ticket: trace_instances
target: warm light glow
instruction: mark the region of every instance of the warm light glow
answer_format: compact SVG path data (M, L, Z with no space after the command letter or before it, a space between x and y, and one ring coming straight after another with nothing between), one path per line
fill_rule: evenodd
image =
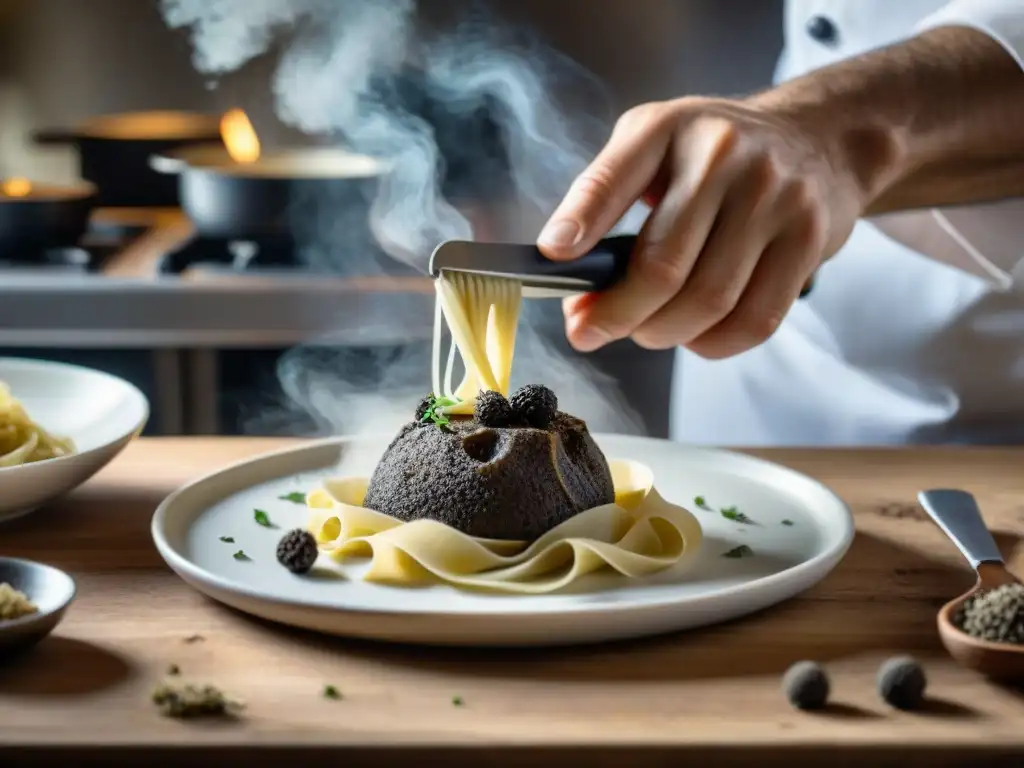
M260 142L252 125L245 112L239 109L232 109L223 115L220 126L221 136L227 150L232 159L238 163L254 163L260 158Z
M4 196L14 198L26 197L32 192L32 184L28 179L22 178L12 178L0 183L0 191Z

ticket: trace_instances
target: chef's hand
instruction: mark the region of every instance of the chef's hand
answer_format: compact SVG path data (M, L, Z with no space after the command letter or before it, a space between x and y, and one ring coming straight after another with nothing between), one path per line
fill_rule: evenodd
M753 347L771 337L822 261L836 252L848 237L862 209L857 179L830 155L830 149L795 122L751 101L686 98L634 107L619 120L607 145L571 188L538 240L539 247L552 260L571 260L590 250L639 199L652 206L624 280L605 292L574 297L565 302L566 328L570 342L580 351L592 351L609 342L628 337L647 349L683 346L706 358L725 358Z

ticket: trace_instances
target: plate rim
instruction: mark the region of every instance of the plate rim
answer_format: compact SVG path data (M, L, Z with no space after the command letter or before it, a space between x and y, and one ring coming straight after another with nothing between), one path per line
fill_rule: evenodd
M38 471L42 468L55 466L61 463L68 463L101 453L141 433L151 417L151 405L144 392L130 381L111 373L86 366L58 361L16 356L0 356L0 378L5 364L12 363L28 368L57 369L68 369L82 373L108 379L122 386L137 399L141 406L140 419L129 429L121 432L110 439L85 451L78 451L62 456L45 459L27 464L21 464L8 467L0 467L0 478L28 468Z
M231 463L193 479L173 491L159 503L151 519L150 532L157 551L169 566L187 583L191 580L209 585L214 589L270 604L341 614L379 617L434 618L492 617L496 619L537 615L593 615L608 614L627 615L667 609L680 603L679 597L667 596L659 599L608 604L581 601L535 608L518 613L498 608L473 607L438 610L412 610L405 608L347 606L343 604L328 605L303 599L279 598L245 584L228 579L198 566L173 548L163 534L168 512L186 492L219 476L229 474L247 465L274 459L285 455L316 451L330 445L342 446L356 442L384 440L385 436L359 435L309 439L299 444L269 451ZM613 438L675 445L701 454L739 459L776 472L781 471L812 485L831 499L841 513L842 528L836 541L812 557L786 569L743 583L722 588L711 594L686 598L685 603L693 607L730 598L757 585L757 595L772 590L783 584L802 581L802 573L823 571L822 579L837 566L852 545L857 530L850 506L829 487L814 478L780 464L737 451L678 443L664 439L626 435L596 433L592 436L601 444L602 440Z

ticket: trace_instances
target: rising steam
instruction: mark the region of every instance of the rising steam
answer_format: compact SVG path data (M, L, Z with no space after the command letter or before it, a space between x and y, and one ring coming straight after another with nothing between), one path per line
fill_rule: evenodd
M162 0L163 14L170 27L190 30L197 70L215 76L231 73L264 53L278 56L271 86L278 118L308 134L330 136L352 150L388 160L390 168L369 205L369 234L343 221L337 201L321 200L308 207L313 257L336 262L338 251L346 255L335 271L364 274L382 271L365 239L371 239L390 256L425 273L429 253L443 239L470 239L481 236L440 183L452 151L438 152L439 120L459 120L486 105L499 124L511 185L505 207L521 224L518 238L533 239L536 216L549 212L595 150L593 128L606 126L606 120L567 121L552 98L560 80L575 78L574 87L593 90L594 82L576 65L536 46L510 42L480 16L465 17L439 35L419 22L415 0ZM279 381L294 404L314 418L318 432L391 431L408 418L410 408L429 386L429 349L422 331L429 326L422 303L398 300L345 335L346 348L300 347L281 359ZM641 432L640 420L616 393L614 382L577 358L560 352L529 319L539 311L529 306L517 343L516 380L545 382L558 393L564 408L586 419L599 431ZM454 142L462 165L471 169L478 187L487 188L495 166L494 147L471 136ZM410 63L418 73L416 87L441 106L428 122L394 95ZM419 337L397 350L388 341L419 332Z

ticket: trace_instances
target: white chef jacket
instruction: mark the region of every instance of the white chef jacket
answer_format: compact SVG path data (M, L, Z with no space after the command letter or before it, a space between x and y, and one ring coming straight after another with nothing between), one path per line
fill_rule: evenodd
M1024 200L896 214L860 222L842 250L821 268L812 295L796 304L776 334L762 346L723 361L708 361L681 349L677 354L671 417L672 438L690 443L741 446L800 445L806 446L941 443L1024 444L1024 281L1013 277L1024 257ZM788 0L785 9L784 48L776 79L786 79L840 59L902 40L928 28L955 25L974 27L999 41L1024 67L1024 0ZM824 42L807 31L824 23L834 33Z

